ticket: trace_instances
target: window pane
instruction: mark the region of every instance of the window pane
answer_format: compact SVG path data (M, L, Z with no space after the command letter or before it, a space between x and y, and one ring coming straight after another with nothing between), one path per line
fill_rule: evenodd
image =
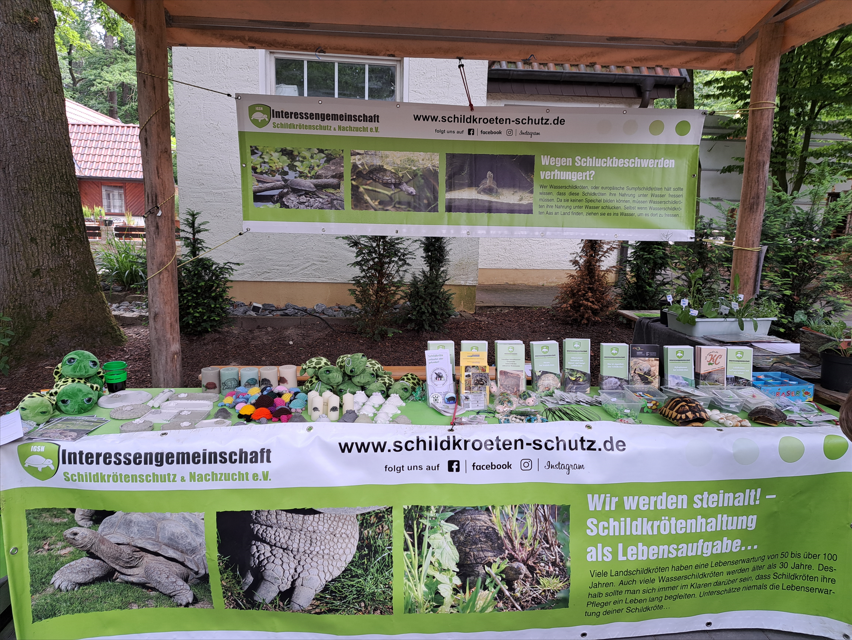
M365 64L346 64L340 63L338 66L338 97L343 98L365 99Z
M275 59L275 94L287 96L304 96L304 62L299 60Z
M103 186L102 191L103 207L105 212L110 213L124 213L124 191L123 187L107 186Z
M385 66L369 65L369 86L368 99L373 100L395 100L396 96L395 90L396 76L396 71L395 67Z
M307 64L307 71L308 79L307 86L308 96L325 97L335 97L335 63L331 62L308 61Z

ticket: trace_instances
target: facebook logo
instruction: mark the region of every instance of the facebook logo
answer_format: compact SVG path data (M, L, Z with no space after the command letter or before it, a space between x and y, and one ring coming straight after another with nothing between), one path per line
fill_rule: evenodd
M449 472L460 472L460 460L449 460L447 467Z
M468 128L468 135L471 136L475 135L475 129L473 128Z

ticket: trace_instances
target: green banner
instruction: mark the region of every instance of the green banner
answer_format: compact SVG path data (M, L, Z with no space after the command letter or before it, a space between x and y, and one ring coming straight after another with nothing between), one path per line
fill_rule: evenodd
M351 636L509 631L518 638L623 637L694 630L754 627L841 636L852 623L852 529L852 452L836 428L699 429L559 422L530 426L444 427L310 423L91 436L74 442L21 441L0 447L2 522L17 637L22 638L80 638L160 632L174 638L224 638L270 632L283 639L310 632Z
M237 102L242 184L244 229L259 232L350 233L386 235L507 236L664 240L689 240L693 237L698 161L703 114L697 111L536 107L484 107L471 113L462 107L344 100L242 95Z

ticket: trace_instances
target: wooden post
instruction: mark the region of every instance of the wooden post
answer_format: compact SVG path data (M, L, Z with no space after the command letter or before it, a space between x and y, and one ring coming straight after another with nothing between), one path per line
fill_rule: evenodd
M773 131L774 111L773 106L776 98L784 23L772 23L761 26L758 37L751 91L751 106L756 109L750 112L747 132L743 181L735 242L735 247L756 248L760 245ZM740 274L740 292L748 299L753 298L755 285L759 276L757 272L759 255L757 251L734 249L732 268L732 276Z
M167 51L163 0L147 0L136 3L136 57L138 76L138 100L141 152L143 168L146 216L145 225L149 282L149 328L152 374L153 387L177 387L182 385L181 353L178 309L177 262L175 235L174 195L175 191L171 153Z

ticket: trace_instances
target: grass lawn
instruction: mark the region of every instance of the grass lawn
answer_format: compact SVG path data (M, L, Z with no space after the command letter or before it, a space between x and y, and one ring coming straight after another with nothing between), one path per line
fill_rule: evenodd
M388 615L393 614L392 509L386 509L359 515L360 538L353 559L339 576L330 582L315 597L306 613L348 615ZM241 590L241 579L237 571L227 558L220 556L219 563L225 604L226 608L271 611L289 611L289 601L280 595L270 603L257 603Z
M66 542L62 535L65 530L77 526L71 509L37 509L27 511L29 563L33 622L69 614L116 610L177 606L169 597L145 586L103 580L81 586L77 591L63 592L57 590L49 583L55 572L63 566L87 555ZM209 583L205 577L201 583L191 586L197 600L192 607L213 608Z

